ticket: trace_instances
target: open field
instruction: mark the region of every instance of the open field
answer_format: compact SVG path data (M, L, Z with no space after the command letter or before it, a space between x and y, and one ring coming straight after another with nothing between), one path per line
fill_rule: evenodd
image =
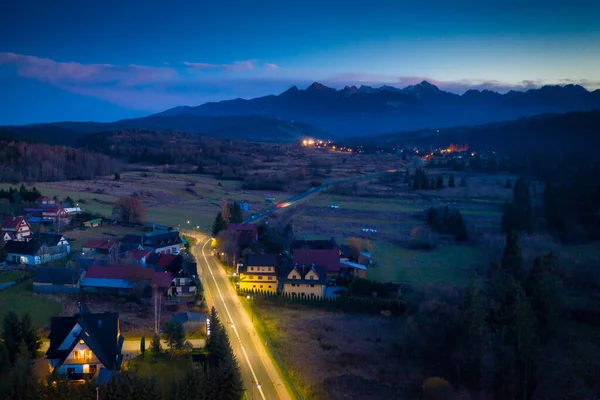
M269 340L283 360L303 398L308 399L393 399L398 393L403 391L401 387L393 389L382 387L377 384L373 387L363 380L379 382L384 385L396 386L404 384L408 379L406 365L400 360L395 349L396 337L403 328L404 319L386 319L382 317L349 315L295 306L281 307L260 301L255 308ZM335 388L344 385L348 374L354 383L352 390L343 389L347 397L340 397Z
M71 246L71 252L73 253L80 252L83 245L89 240L109 240L116 241L128 234L141 234L142 230L139 228L131 228L118 225L104 225L92 228L88 228L87 230L73 230L65 232L64 236L69 239L76 239L70 242Z
M50 299L45 295L37 294L32 292L32 283L30 279L8 288L0 292L0 321L9 311L13 311L20 315L29 311L36 327L43 328L49 324L51 316L58 315L61 310L61 303Z

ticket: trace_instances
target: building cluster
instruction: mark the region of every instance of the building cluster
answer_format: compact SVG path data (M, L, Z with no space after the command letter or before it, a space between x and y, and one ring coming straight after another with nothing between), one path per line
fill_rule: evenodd
M349 247L338 244L333 238L329 240L301 240L293 242L291 259L274 254L248 254L239 268L239 289L243 291L250 291L274 293L283 293L301 297L328 297L327 286L330 281L338 277L356 278L366 278L367 267L362 264L349 261ZM370 258L370 254L364 253L365 257Z
M57 267L41 267L36 269L33 281L34 292L53 293L63 293L84 292L127 296L131 295L146 298L156 295L171 297L191 297L196 295L198 280L196 264L182 253L184 242L177 231L155 231L138 235L127 235L118 241L108 240L90 240L83 244L78 258L70 263L71 268Z
M24 208L24 216L30 224L55 224L59 226L65 226L70 224L73 216L81 212L80 207L70 207L65 204L62 204L51 198L44 196L36 200L34 207Z

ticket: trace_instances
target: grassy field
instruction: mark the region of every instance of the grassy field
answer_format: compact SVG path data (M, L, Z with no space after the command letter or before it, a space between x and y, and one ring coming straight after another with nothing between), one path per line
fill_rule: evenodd
M476 268L486 267L484 251L476 247L466 246L444 246L432 251L414 250L383 242L374 242L373 257L379 266L368 270L368 279L413 284L446 284L464 286Z
M160 388L168 389L169 383L176 379L180 379L182 375L192 367L191 361L187 355L177 353L171 358L170 354L163 354L156 356L152 355L148 349L150 345L149 341L146 342L147 349L145 354L136 357L126 362L125 368L128 370L135 370L140 376L147 377L152 377L157 380ZM169 397L167 393L163 393L163 398Z
M44 296L32 292L32 284L30 279L21 283L6 289L0 292L0 321L9 311L13 311L20 315L26 312L30 313L35 324L39 328L43 328L48 325L50 316L58 315L61 310L61 305L55 301L51 300Z
M130 228L117 225L105 225L85 230L74 230L65 232L64 235L69 239L76 239L71 242L71 252L73 253L81 251L82 245L86 243L89 240L99 240L103 239L116 241L127 234L139 234L143 231L139 228Z
M23 275L28 275L27 273L20 271L7 271L5 272L1 272L0 275L0 283L6 283L15 281L17 279Z

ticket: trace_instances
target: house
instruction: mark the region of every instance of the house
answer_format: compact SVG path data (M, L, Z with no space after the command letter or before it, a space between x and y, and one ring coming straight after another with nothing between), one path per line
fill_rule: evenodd
M86 227L91 228L100 226L102 223L102 218L95 218L97 219L92 219L84 222L83 225Z
M44 196L42 197L41 197L35 201L36 204L44 206L52 206L56 204L56 201L52 198Z
M80 207L64 207L65 212L69 215L75 215L82 212Z
M184 263L184 265L176 272L172 274L173 278L172 280L169 294L183 297L190 296L194 296L197 292L196 274L191 272L189 268L190 263ZM193 264L194 268L195 270L195 264Z
M46 356L48 360L50 372L55 372L65 376L69 380L75 380L90 379L96 376L102 368L109 371L119 371L122 360L121 349L124 342L120 332L120 325L118 313L114 312L106 312L104 313L78 313L71 317L52 317L49 337L50 341Z
M171 319L171 321L176 324L182 324L185 330L187 331L191 330L206 329L206 325L208 317L207 315L201 313L189 312L185 312L174 315Z
M162 273L156 272L153 269L136 266L107 266L91 265L81 280L81 287L84 292L88 292L123 295L136 294L145 297L151 297L151 287L156 287L157 290L164 291L169 288L172 280L172 275L165 272Z
M226 230L234 232L238 235L238 244L243 247L246 246L250 246L258 242L258 226L255 224L239 224L229 223Z
M279 257L274 254L251 254L246 256L244 265L239 271L239 286L240 290L250 291L271 292L276 293L278 288L277 269L279 265Z
M61 267L42 267L36 269L33 279L33 292L40 293L74 293L79 292L80 288L79 283L82 273L79 271L74 269Z
M126 257L132 264L144 266L144 268L150 259L150 257L154 254L151 250L137 249L129 251Z
M282 277L283 289L283 293L288 293L293 296L304 297L323 297L328 274L326 268L323 266L309 265L311 266L299 265L296 264L284 271Z
M13 217L11 216L7 216L3 218L2 227L2 239L6 242L13 240L20 241L26 241L30 239L32 235L31 227L28 221L22 216Z
M29 242L10 241L6 243L7 262L31 265L38 265L61 260L67 258L70 253L70 245L63 235L48 233L41 233L36 235Z
M109 255L117 252L118 248L118 244L110 240L93 239L88 241L82 245L82 253L92 252L96 252L96 253Z
M122 252L125 248L128 251L140 247L144 249L148 249L160 254L179 254L183 246L183 242L177 231L170 231L168 232L153 232L142 235L127 235L121 240L122 246Z
M64 224L68 224L70 220L70 216L67 213L62 207L58 206L52 206L43 209L41 213L42 219L52 220L53 222L57 223L59 222Z
M341 253L340 248L333 238L329 240L302 240L294 241L292 245L293 253L293 264L308 266L314 265L325 266L328 276L338 276L340 273L340 257Z

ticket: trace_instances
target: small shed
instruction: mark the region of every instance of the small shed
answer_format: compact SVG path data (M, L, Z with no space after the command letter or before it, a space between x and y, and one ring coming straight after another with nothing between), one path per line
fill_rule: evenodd
M84 222L83 224L86 228L87 227L91 228L99 226L102 224L102 218L98 218L90 220Z
M178 323L183 325L186 330L196 330L201 329L206 327L207 315L201 313L189 312L183 312L176 315L172 317L171 321L176 324Z

